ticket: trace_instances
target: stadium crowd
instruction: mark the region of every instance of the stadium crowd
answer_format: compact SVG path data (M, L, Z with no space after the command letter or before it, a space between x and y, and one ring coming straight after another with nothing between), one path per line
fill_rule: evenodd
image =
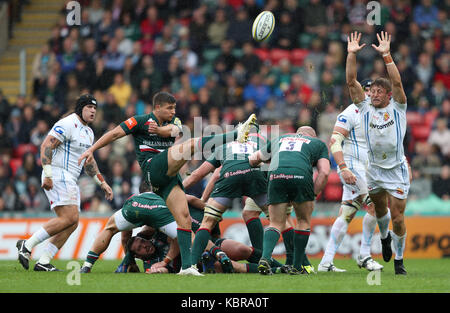
M376 42L376 33L383 29L391 34L393 57L399 69L408 99L408 127L405 152L414 171L409 199L421 199L433 194L450 201L450 18L450 1L381 0L381 24L372 26L367 23L367 0L207 0L185 1L157 0L85 0L80 2L82 9L81 26L67 26L65 6L61 10L60 20L52 29L52 35L33 61L33 90L29 96L19 95L15 103L11 103L0 93L0 211L49 212L48 202L40 186L41 170L39 148L49 129L63 115L73 111L76 99L81 94L91 92L98 101L97 117L92 127L97 138L130 116L150 112L152 94L163 89L172 93L177 97L177 115L185 126L194 128L194 117L201 117L203 125L235 125L253 112L257 114L260 124L280 126L282 132L291 132L301 125L313 126L322 140L328 141L338 114L351 102L345 83L346 36L354 29L363 32L362 42L368 45ZM79 181L82 197L82 211L103 212L119 209L125 199L138 190L141 172L135 157L133 142L127 137L98 151L96 158L99 168L114 191L114 200L107 203L90 176L82 176ZM275 13L277 25L269 41L262 43L255 43L251 37L252 20L264 9ZM359 80L386 75L384 63L373 49L365 48L358 56ZM341 194L323 193L320 201L340 201ZM181 171L184 175L198 166L201 161L192 161ZM199 197L203 188L201 184L188 191ZM329 184L340 184L339 180L330 180Z

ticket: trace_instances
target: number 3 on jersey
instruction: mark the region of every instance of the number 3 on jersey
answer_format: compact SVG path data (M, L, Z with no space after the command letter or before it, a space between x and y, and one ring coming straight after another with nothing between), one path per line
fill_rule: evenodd
M280 148L280 152L283 151L293 151L300 152L302 147L303 143L302 141L283 141L281 144Z

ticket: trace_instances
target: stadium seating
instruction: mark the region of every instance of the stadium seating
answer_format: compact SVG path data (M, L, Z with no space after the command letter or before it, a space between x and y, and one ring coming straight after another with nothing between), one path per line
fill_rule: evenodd
M25 153L30 152L34 154L38 153L37 152L37 147L30 143L31 144L21 144L16 147L13 152L13 157L16 158L22 158Z

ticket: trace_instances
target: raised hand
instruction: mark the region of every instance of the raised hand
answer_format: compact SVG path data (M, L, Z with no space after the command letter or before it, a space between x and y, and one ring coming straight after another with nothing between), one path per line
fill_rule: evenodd
M390 49L391 35L386 32L383 32L383 31L379 34L377 34L379 45L377 46L374 44L372 44L372 47L378 52L383 55L390 53Z
M350 36L351 37L347 36L348 45L347 48L347 52L350 53L356 53L362 49L366 44L365 43L361 45L359 44L361 37L361 33L359 33L355 31L356 32L351 33Z

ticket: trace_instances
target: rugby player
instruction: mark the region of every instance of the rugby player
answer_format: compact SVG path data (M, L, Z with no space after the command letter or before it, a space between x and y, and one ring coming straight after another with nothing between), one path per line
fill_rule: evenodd
M175 116L176 98L167 92L157 92L153 98L153 112L149 114L133 116L102 136L94 145L81 155L79 162L85 159L92 159L94 151L107 145L112 142L129 134L133 136L138 161L143 171L145 180L150 183L154 192L162 197L177 222L177 235L182 261L182 268L179 275L199 275L198 271L191 261L191 247L192 241L191 224L186 196L183 188L179 170L195 152L202 151L206 144L217 147L226 142L235 140L244 143L247 139L250 126L256 122L256 117L253 113L247 121L239 125L233 132L216 135L190 139L178 145L174 145L175 140L182 130L180 120Z
M50 238L42 255L34 267L34 271L59 271L50 262L72 233L78 226L80 206L80 192L77 184L83 165L86 173L92 177L105 193L106 199L111 200L113 196L113 191L103 178L94 159L91 158L83 164L77 163L78 157L91 146L94 140L93 130L88 125L95 120L97 104L96 100L92 95L86 94L77 98L75 112L56 122L41 145L41 162L43 167L42 178L42 187L50 203L51 208L57 216L49 220L28 239L17 241L16 246L18 250L18 258L21 265L28 270L32 249L40 243Z
M370 88L370 97L366 98L360 84L357 80L357 72L356 55L366 44L360 45L361 33L353 32L348 38L346 72L346 79L352 101L360 111L362 127L368 148L368 168L366 172L367 184L369 195L374 204L377 221L380 230L383 260L388 263L392 256L391 239L394 243L395 251L394 268L396 275L407 275L403 262L403 256L406 238L406 227L404 221L404 213L410 185L408 164L404 153L403 142L406 130L406 119L407 99L402 84L400 75L390 53L390 47L391 35L385 32L377 33L378 45L372 44L373 48L383 57L389 78L378 78L374 80ZM394 231L389 231L388 202Z
M359 110L354 104L350 104L338 117L330 141L330 149L338 166L338 172L343 185L343 191L341 207L339 211L339 215L333 224L330 233L330 237L321 261L318 266L318 272L345 272L345 270L337 268L333 263L334 256L340 245L347 231L348 226L359 209L365 206L367 198L367 188L365 174L367 159L367 148L364 136L361 127ZM362 231L363 235L361 240L360 253L357 259L357 263L360 268L365 268L370 271L379 270L383 269L382 265L372 259L370 252L372 237L377 224L373 204L367 206L367 212L363 219ZM361 83L366 95L368 95L372 81L369 78Z
M268 189L268 196L270 223L264 234L263 253L258 265L259 272L264 275L270 275L272 272L268 261L272 254L273 250L279 239L282 231L286 224L286 209L292 203L296 214L297 222L294 232L294 254L293 265L290 269L289 274L305 274L309 273L302 266L305 254L305 250L310 234L310 222L316 195L322 191L326 184L330 169L327 145L316 138L316 134L313 128L305 126L299 128L295 134L285 134L272 142L268 142L266 147L253 153L249 158L250 165L255 167L270 159ZM318 176L313 181L313 166L317 166Z

